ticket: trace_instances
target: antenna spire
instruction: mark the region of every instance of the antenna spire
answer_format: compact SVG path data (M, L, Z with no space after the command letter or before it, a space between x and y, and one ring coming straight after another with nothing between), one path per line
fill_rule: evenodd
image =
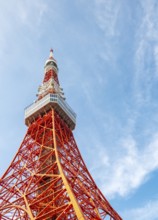
M53 49L51 47L50 52L49 58L53 58Z

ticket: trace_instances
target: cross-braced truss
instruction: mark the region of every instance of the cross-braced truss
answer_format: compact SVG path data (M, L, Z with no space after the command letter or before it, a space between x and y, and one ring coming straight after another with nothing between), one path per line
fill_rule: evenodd
M56 112L53 109L41 117L40 117L29 127L25 137L16 155L8 169L0 181L0 219L5 220L64 220L72 219L88 220L99 219L122 220L110 205L96 185L88 171L77 147L72 132Z

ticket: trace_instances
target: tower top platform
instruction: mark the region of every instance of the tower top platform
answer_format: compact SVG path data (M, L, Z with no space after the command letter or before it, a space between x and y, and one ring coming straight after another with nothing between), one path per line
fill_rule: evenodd
M25 108L25 124L28 126L35 121L38 117L42 117L45 114L52 109L54 109L65 122L72 131L75 127L76 121L76 115L73 111L69 106L65 100L66 99L64 95L63 90L60 86L58 78L58 68L56 60L54 58L53 51L51 48L49 57L46 61L44 67L44 78L43 83L39 86L38 90L37 99L34 103Z
M70 128L72 131L75 127L76 121L76 115L70 107L66 102L66 101L61 98L59 94L47 94L46 96L27 107L25 109L25 124L28 126L35 121L38 117L42 117L44 114L48 112L53 108L60 116Z
M46 67L46 66L50 64L54 64L54 65L57 69L57 63L55 59L54 58L53 51L51 48L49 58L46 60L45 65L45 69Z

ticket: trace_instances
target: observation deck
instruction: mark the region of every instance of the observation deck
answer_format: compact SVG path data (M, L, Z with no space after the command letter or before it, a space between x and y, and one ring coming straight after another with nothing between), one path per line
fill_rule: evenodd
M25 124L28 126L34 121L41 115L41 116L53 108L61 117L66 123L71 130L72 130L75 128L76 122L76 115L70 107L66 102L66 101L61 98L60 95L56 94L47 94L46 96L25 108Z

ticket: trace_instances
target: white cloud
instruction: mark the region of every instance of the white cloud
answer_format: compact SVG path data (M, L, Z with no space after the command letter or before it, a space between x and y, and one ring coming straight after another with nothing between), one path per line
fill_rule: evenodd
M137 209L128 210L125 212L123 214L124 219L133 220L133 219L146 220L157 220L158 218L158 200L154 200L156 201L150 201L143 207L135 208Z
M155 64L156 74L158 78L158 70L157 72L158 68L158 45L156 45L154 49L154 58Z
M118 146L120 150L120 153L116 155L109 153L108 160L110 165L106 167L102 170L102 165L100 165L101 174L101 178L99 172L97 172L96 176L98 180L102 178L104 179L102 183L101 183L104 193L110 197L112 197L118 194L122 196L125 196L133 191L143 184L149 177L150 173L157 169L158 169L158 160L157 162L158 154L158 134L154 135L146 146L142 146L140 150L139 147L140 143L137 143L132 134L135 129L135 126L140 115L140 108L145 104L152 106L152 103L150 102L152 85L151 78L153 79L158 76L158 38L157 40L158 32L158 27L157 23L158 15L155 5L155 1L150 1L140 1L143 11L143 15L137 30L135 41L135 61L134 84L133 91L135 106L134 110L130 113L131 117L129 119L125 130L127 137L126 139L122 139L121 144L118 140ZM155 71L150 67L155 65ZM105 173L105 177L103 178L103 173ZM158 105L155 102L154 105ZM153 114L152 117L156 117ZM137 217L132 219L138 219ZM104 171L107 169L109 171Z
M8 45L7 40L8 42L9 37L13 36L14 32L21 32L24 30L20 28L25 26L30 29L35 31L36 27L40 25L42 19L48 8L48 5L42 1L41 0L37 1L38 0L32 1L27 1L25 0L23 1L16 0L9 3L4 1L0 3L0 28L1 26L0 33L0 46L2 49L3 45ZM19 27L19 31L17 30Z
M35 23L37 25L39 25L44 14L47 10L48 9L48 5L42 1L41 0L39 1L35 0L37 1L23 1L22 3L18 1L17 7L16 14L20 22L32 28L35 27Z
M105 35L111 37L116 36L116 32L117 28L116 27L119 10L119 4L113 1L107 0L97 0L95 1L96 9L96 21L99 27L103 30Z
M112 198L116 195L125 196L145 182L149 176L150 173L158 168L158 147L157 149L158 143L158 134L155 134L150 142L144 149L145 150L140 150L137 148L137 144L135 140L131 137L124 139L121 144L123 149L117 154L113 153L107 156L103 149L102 150L100 157L98 155L99 167L95 166L92 170L96 179L99 183L105 195ZM105 163L100 159L106 155L105 162ZM105 176L102 176L104 172ZM104 171L103 169L104 166Z
M134 79L134 88L135 100L137 101L137 105L140 106L144 104L145 103L149 102L151 95L151 79L158 76L158 54L157 50L158 46L158 22L157 24L158 16L158 10L156 6L156 1L152 0L154 1L144 0L146 1L140 1L140 2L142 9L142 14L141 19L139 24L138 22L138 26L135 37L135 56L134 60L135 64Z
M107 152L102 144L98 144L94 152L102 152L95 156L96 160L92 162L91 171L105 194L112 197L118 194L122 196L125 196L143 184L148 179L151 172L158 168L158 150L156 146L158 145L158 135L156 134L151 138L150 143L143 146L139 150L140 142L135 141L133 134L136 130L136 125L138 125L138 120L141 114L140 108L145 104L152 105L150 98L151 98L151 82L151 77L153 79L158 71L158 42L157 38L158 34L158 25L157 27L158 14L155 8L155 1L140 1L141 5L137 4L137 9L142 12L141 16L137 19L137 26L133 29L137 31L134 40L134 59L131 56L131 67L134 60L135 70L132 74L131 86L133 86L132 96L133 104L131 100L132 110L128 106L130 117L125 121L127 121L126 125L121 126L119 121L113 117L114 123L107 123L106 119L107 129L110 129L108 124L112 124L111 134L114 130L114 127L119 125L122 130L120 133L120 137L121 141L118 140L117 146L118 148L110 146ZM118 37L118 24L120 9L121 3L106 0L95 0L95 16L98 27L102 30L104 37L104 43L100 53L103 59L108 61L112 66L118 53L117 48L113 48L112 40ZM87 99L92 106L90 91L88 84L84 84L85 86L84 91L87 95ZM151 63L156 66L155 71L151 70ZM95 106L95 113L96 118L99 118L97 110ZM140 134L145 131L139 131ZM114 134L114 139L116 139L116 135ZM103 112L104 116L107 112ZM148 126L147 128L144 129L150 129ZM124 136L128 137L123 139Z
M102 50L100 51L99 55L101 58L102 59L109 62L110 63L115 63L116 61L117 52L115 46L115 40L116 38L119 34L119 29L117 23L119 15L120 8L121 2L108 0L95 0L94 14L95 16L97 26L98 26L103 33L103 41L101 42L102 46Z

